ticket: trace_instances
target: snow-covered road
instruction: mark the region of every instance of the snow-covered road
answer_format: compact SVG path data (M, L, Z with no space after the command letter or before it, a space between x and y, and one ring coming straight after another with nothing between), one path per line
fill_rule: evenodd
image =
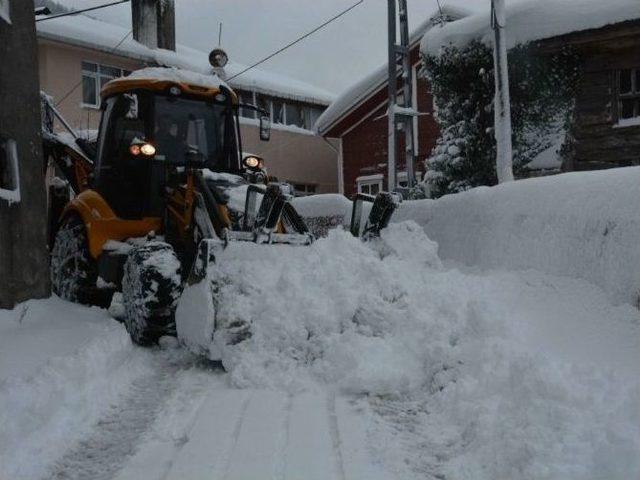
M144 350L131 345L122 327L100 310L74 306L56 299L27 303L10 312L0 312L0 478L18 479L284 479L492 479L499 478L620 480L640 477L640 312L632 305L613 305L601 289L581 280L529 271L477 271L441 264L434 246L415 224L392 225L380 245L366 245L338 232L306 249L272 250L249 261L225 262L224 277L235 281L218 293L226 314L237 314L254 321L254 338L232 350L226 359L227 373L166 342L163 348ZM230 247L224 255L240 255Z

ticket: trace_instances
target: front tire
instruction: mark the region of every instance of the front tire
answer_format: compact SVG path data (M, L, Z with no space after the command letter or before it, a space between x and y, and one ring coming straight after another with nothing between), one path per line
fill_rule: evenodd
M125 325L134 343L144 346L149 346L157 343L160 337L167 335L175 336L175 312L177 301L181 293L180 262L171 246L163 242L151 242L142 246L134 248L129 254L124 266L123 287L123 301L125 313Z
M63 222L55 236L51 256L51 262L50 275L53 292L61 298L72 302L89 305L108 306L108 299L104 298L105 294L97 289L96 282L98 275L96 262L92 259L89 252L87 235L85 225L77 215L70 214Z

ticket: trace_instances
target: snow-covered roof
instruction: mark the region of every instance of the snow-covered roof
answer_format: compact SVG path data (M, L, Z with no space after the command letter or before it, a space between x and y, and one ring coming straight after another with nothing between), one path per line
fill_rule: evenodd
M133 40L129 30L120 26L101 21L82 15L75 15L36 23L38 37L79 46L130 58L148 63L181 68L207 75L211 74L213 70L208 61L208 53L181 45L176 45L176 52L160 49L152 49ZM269 95L322 105L329 105L336 96L325 90L296 79L255 68L228 82L233 88L250 90ZM244 65L230 61L224 69L229 79L244 69Z
M640 18L640 0L520 0L506 3L506 35L509 48L520 44L575 32L599 28L607 25ZM483 12L431 29L424 35L421 45L421 50L424 54L437 55L443 47L450 45L462 46L473 40L479 40L486 44L491 44L492 38L489 7L487 1L487 9Z
M388 75L387 62L377 68L368 75L355 83L338 96L324 113L320 116L315 125L316 131L320 134L325 133L347 114L354 107L360 104L381 88L387 83ZM430 17L419 25L410 35L410 45L413 46L419 42L423 35L433 27L436 19L440 17L440 12ZM456 19L469 15L469 12L460 8L455 8L448 6L443 6L442 13L447 17L451 19Z
M219 89L222 85L226 85L224 81L215 75L207 75L192 71L173 67L149 67L133 71L130 75L113 80L114 83L121 82L127 82L131 80L148 80L161 82L166 81Z

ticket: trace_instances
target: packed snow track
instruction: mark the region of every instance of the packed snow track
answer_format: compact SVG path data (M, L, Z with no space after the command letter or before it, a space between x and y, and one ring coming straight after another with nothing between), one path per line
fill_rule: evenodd
M226 371L187 352L170 339L151 351L132 346L122 326L100 309L79 307L56 299L28 302L11 311L0 311L0 479L206 479L221 480L278 479L421 479L492 480L497 478L577 480L640 478L640 311L631 304L614 304L603 290L583 280L548 275L535 271L474 270L441 263L436 246L416 223L391 224L378 241L365 244L338 230L306 248L286 247L252 251L260 246L231 246L216 260L218 314L252 323L252 338L227 349L222 357Z

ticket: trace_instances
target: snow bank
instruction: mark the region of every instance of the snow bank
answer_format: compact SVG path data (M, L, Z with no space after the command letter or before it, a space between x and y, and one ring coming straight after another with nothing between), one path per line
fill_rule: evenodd
M137 378L148 372L147 352L133 348L125 330L107 316L105 311L73 305L56 299L42 301L31 301L21 305L12 311L0 311L0 478L41 478L61 455L84 435L90 432L107 407L118 400Z
M461 194L446 196L436 201L404 202L393 220L412 219L423 225L428 235L440 244L440 257L475 266L514 269L534 269L551 274L568 276L584 279L604 289L613 301L636 303L640 292L640 251L637 247L637 240L640 236L640 218L637 207L640 202L640 167L629 167L595 172L577 172L542 178L523 180L490 188L482 187Z
M598 0L521 0L506 3L506 35L509 48L532 41L553 37L573 32L599 28L612 24L640 18L640 3L636 0L610 0L605 2ZM425 34L421 43L421 52L426 55L437 55L443 47L450 45L461 47L473 40L478 40L488 45L492 44L493 35L491 29L488 3L485 11L432 29Z
M476 275L442 268L436 246L415 222L402 222L385 229L379 242L365 243L338 229L309 247L274 247L234 244L218 255L215 270L218 316L252 322L253 338L224 350L223 362L234 385L241 387L283 388L293 391L335 388L360 398L378 413L370 427L370 446L385 464L398 473L394 478L454 478L465 480L516 478L520 480L634 478L640 473L640 383L636 369L640 361L640 314L632 307L610 307L602 290L580 281L551 277L534 272L521 276L509 273Z
M347 199L344 195L338 194L321 194L304 197L295 198L292 202L297 211L302 217L312 233L317 237L325 237L331 229L343 227L348 227L350 220L352 208L352 202Z

